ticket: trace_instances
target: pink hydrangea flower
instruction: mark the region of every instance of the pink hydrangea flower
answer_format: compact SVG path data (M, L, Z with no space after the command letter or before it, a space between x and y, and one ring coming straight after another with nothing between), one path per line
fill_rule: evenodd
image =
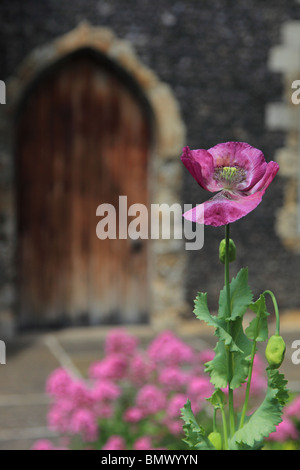
M94 413L87 409L78 409L74 411L74 412L70 420L70 431L73 434L80 434L83 438L85 440L89 442L93 442L97 440L98 436L98 425L97 420Z
M117 435L114 435L110 437L106 443L102 448L102 450L125 450L126 445L123 438L122 437Z
M95 383L90 393L90 395L92 398L94 402L102 402L113 401L117 399L121 395L121 391L120 387L111 381L106 379L104 380L100 380Z
M155 369L155 364L152 362L142 354L137 352L135 353L130 362L128 375L131 381L136 385L141 385L151 380L151 377Z
M257 374L264 374L266 368L266 364L264 360L261 356L261 355L257 353L254 358L253 369Z
M126 376L127 370L127 361L125 357L120 354L111 354L107 356L102 360L94 363L90 366L89 372L89 376L93 379L101 379L116 380L121 379Z
M160 372L158 378L159 383L163 386L165 390L170 391L176 391L181 390L186 383L188 378L188 374L176 366L169 366L163 368Z
M110 419L113 415L114 411L114 407L109 403L99 403L94 409L96 415L102 418L106 419Z
M138 438L135 442L133 448L135 450L153 450L153 447L151 442L151 438L147 436L145 436Z
M143 412L140 408L135 407L131 407L127 409L124 414L124 420L128 422L135 423L139 422L144 417Z
M299 436L297 429L293 422L287 417L285 416L282 421L276 428L276 431L270 434L268 438L268 440L279 442L284 442L289 439L296 440Z
M65 399L61 399L57 402L52 405L47 415L47 422L50 429L56 431L62 432L67 432L69 428L69 421L71 412L74 410L74 404L66 398Z
M195 357L193 350L170 331L164 331L155 338L150 345L148 349L148 355L154 362L159 363L164 363L167 365L173 365L185 363L191 363L194 361Z
M259 396L261 393L266 391L267 387L267 379L256 371L254 369L253 371L250 390L250 396Z
M69 400L73 403L74 407L80 407L91 406L93 403L93 399L91 390L89 389L84 381L75 380L70 383L68 396Z
M69 374L66 370L62 368L58 368L51 373L47 380L46 385L46 393L53 397L59 398L60 397L64 398L69 394L70 388L72 384L73 380Z
M54 444L53 446L52 442L46 439L41 439L34 443L32 450L41 451L45 451L56 450Z
M166 404L166 396L161 389L154 385L149 384L142 387L137 394L136 399L136 404L138 408L142 410L144 416L151 414L154 414L164 409Z
M188 396L191 401L193 410L198 411L202 408L206 398L210 397L214 390L213 386L210 382L208 377L193 377L190 381L188 387L188 393L187 391Z
M131 356L136 350L138 343L138 339L126 332L126 330L121 328L117 328L109 332L106 338L104 348L106 354L123 354L126 356Z
M279 169L279 165L272 161L267 163L262 152L246 143L240 142L229 142L219 144L209 149L190 150L188 146L184 148L181 158L182 162L201 187L210 192L217 192L217 194L207 201L186 212L183 216L188 220L202 224L216 226L221 226L235 221L246 215L259 205L266 190L274 178Z
M181 393L178 393L174 395L169 399L167 407L166 414L168 418L175 418L180 417L181 413L181 409L183 408L187 401L187 397L186 395ZM182 426L182 421L181 424Z
M172 435L173 434L175 436L179 436L183 431L182 424L182 420L180 419L170 419L172 420L167 420L166 423L165 423Z
M300 420L300 395L297 395L292 402L288 404L285 410L286 415L290 417L295 418L298 420Z
M200 362L204 365L208 362L213 360L215 356L215 352L211 349L205 349L200 352L198 357Z

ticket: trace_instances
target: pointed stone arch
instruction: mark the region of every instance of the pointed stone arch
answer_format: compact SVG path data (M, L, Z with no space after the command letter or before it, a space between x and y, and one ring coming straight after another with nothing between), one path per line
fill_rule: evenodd
M9 83L9 90L12 105L16 104L21 98L25 90L39 73L69 54L83 48L89 48L102 53L121 67L136 81L147 98L152 108L155 118L156 141L155 148L156 153L162 158L177 158L185 139L185 127L181 117L178 104L168 84L161 82L154 72L140 62L130 42L118 38L111 29L103 27L95 27L83 22L75 29L52 42L36 49L25 59L17 74Z

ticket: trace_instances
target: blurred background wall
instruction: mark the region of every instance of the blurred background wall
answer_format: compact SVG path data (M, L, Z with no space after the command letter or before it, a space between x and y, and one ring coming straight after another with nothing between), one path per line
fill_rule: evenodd
M6 81L15 74L22 60L34 50L77 27L80 22L87 21L92 25L108 27L120 38L129 42L135 50L140 61L157 75L161 81L168 84L178 104L186 131L184 143L193 148L208 148L220 142L232 140L245 141L263 151L267 161L276 160L276 152L286 145L288 129L272 128L266 123L266 110L269 103L283 101L287 86L280 71L272 70L269 63L271 49L282 42L281 31L286 22L300 20L300 4L296 0L272 1L251 0L242 2L220 0L186 1L162 0L155 2L148 0L121 0L99 1L75 0L71 3L54 0L34 1L0 0L0 79ZM249 281L256 297L267 288L275 292L281 309L297 311L300 305L299 275L300 271L300 254L284 243L276 228L276 213L284 204L286 185L279 173L256 210L232 225L232 236L237 246L237 260L232 270L233 274L242 266L249 266ZM218 261L218 243L223 237L223 228L205 227L204 247L197 252L185 252L185 267L181 279L187 306L179 311L182 318L193 320L192 303L198 290L209 292L209 305L213 311L217 306L217 296L223 285L223 273ZM13 264L6 251L9 241L5 211L0 212L1 260L0 279L3 305L17 305L19 292L10 290L8 281L16 278L17 254ZM180 187L182 203L197 204L210 196L200 188L184 168ZM9 185L9 177L2 176L2 185ZM3 144L1 160L5 161Z

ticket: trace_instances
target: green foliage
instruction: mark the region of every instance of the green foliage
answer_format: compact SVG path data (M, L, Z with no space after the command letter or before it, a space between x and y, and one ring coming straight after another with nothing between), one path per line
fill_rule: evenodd
M240 449L250 447L257 447L262 446L263 439L276 430L276 426L282 421L282 411L284 406L287 402L289 397L286 387L287 382L282 374L280 374L278 370L274 370L267 368L268 378L268 387L265 399L257 409L248 419L244 426L235 433L231 440L230 448L235 449Z
M230 316L228 311L225 287L220 294L218 316L212 316L209 312L207 304L207 294L198 293L195 303L195 307L194 312L197 318L205 322L210 326L215 327L215 334L219 339L214 351L215 351L215 358L207 364L206 370L210 375L211 381L216 388L223 388L227 386L228 382L228 369L227 352L235 352L235 365L232 378L230 382L230 388L234 389L239 387L247 378L249 363L249 358L252 346L251 342L243 332L242 322L243 316L252 301L252 293L248 285L248 269L242 269L232 281L230 285L232 315Z
M263 293L256 302L250 304L249 308L256 313L256 316L245 331L248 338L254 341L259 342L263 342L267 340L268 336L268 327L267 318L269 314L266 309L265 297Z
M253 298L253 295L250 288L248 284L248 268L242 268L237 275L230 284L231 313L228 308L226 293L226 288L224 287L220 294L219 303L219 308L218 319L224 319L227 321L234 321L238 318L243 317Z
M206 368L205 371L209 373L211 378L211 381L216 388L225 388L228 383L228 373L227 354L227 350L223 342L219 341L214 349L215 353L214 359L206 364ZM239 332L238 336L239 340L237 344L241 347L238 353L237 351L234 356L234 365L233 374L230 383L230 388L233 389L240 387L241 384L245 382L248 374L249 358L251 350L251 344L243 333Z
M206 372L210 374L210 379L216 390L209 400L215 408L221 408L224 413L224 394L219 390L227 387L232 390L238 388L245 382L251 380L253 363L257 342L262 342L268 340L268 325L267 321L269 314L266 309L265 292L254 303L252 293L248 283L248 270L244 267L231 282L229 291L225 288L220 292L218 314L212 316L207 305L207 293L198 293L195 302L194 312L197 318L215 329L215 336L219 337L215 349L215 358L206 364ZM243 410L243 417L240 428L231 433L231 437L228 441L228 448L232 450L261 449L264 440L270 433L276 430L276 426L281 422L282 411L288 399L288 394L285 387L287 382L279 371L268 366L267 370L268 380L268 386L265 398L261 404L251 416L246 416L248 397L245 401L246 405ZM206 436L204 429L198 425L192 412L189 401L181 412L185 423L184 428L186 436L185 442L193 449L210 449L211 444ZM243 326L243 317L248 309L255 313L255 317L244 331Z
M208 308L207 301L207 293L198 293L197 297L195 301L195 306L194 313L198 319L203 321L216 329L215 335L219 337L229 349L230 351L234 351L241 352L239 348L236 344L231 334L229 334L227 330L228 328L226 321L220 319L216 316L211 315Z
M209 399L208 397L207 400L208 401L216 408L220 408L224 405L226 401L224 392L222 390L216 389Z
M191 408L191 402L188 400L184 407L181 411L181 415L184 422L183 429L185 433L185 437L184 442L188 444L190 448L197 450L215 450L215 448L208 438L205 434L204 428L198 424L194 415Z

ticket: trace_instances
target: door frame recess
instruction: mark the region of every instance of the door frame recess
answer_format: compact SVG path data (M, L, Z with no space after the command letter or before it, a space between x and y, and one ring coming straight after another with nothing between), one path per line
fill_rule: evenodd
M149 193L151 204L181 204L181 195L182 165L179 158L185 142L186 129L182 119L178 103L169 85L161 81L153 71L141 63L130 43L117 37L112 30L104 27L95 27L83 21L73 30L49 43L34 50L23 62L13 77L6 82L7 88L6 105L0 107L0 140L2 144L0 151L0 157L2 176L0 180L0 209L2 217L0 221L3 241L0 245L4 243L3 252L5 266L3 278L0 282L0 327L4 336L12 336L17 329L16 302L18 294L16 284L17 266L17 219L15 199L14 134L15 118L26 95L43 73L77 51L85 49L92 54L98 54L127 79L130 81L130 86L148 109L153 123L153 141L149 161ZM155 332L165 328L180 329L188 307L186 302L183 283L186 259L183 240L159 240L152 240L149 244L149 325Z

